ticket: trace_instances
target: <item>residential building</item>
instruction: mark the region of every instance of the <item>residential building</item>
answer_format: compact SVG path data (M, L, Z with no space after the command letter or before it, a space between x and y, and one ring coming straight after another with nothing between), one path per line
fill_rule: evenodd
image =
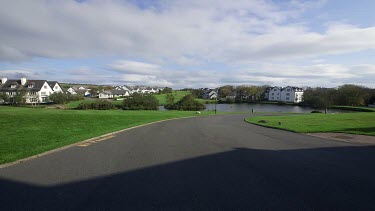
M289 102L298 103L303 101L303 94L304 92L302 88L288 86L284 88L283 88L280 93L280 100L284 102Z
M202 98L205 99L217 99L219 95L218 96L218 91L214 89L204 89L203 92Z
M109 90L100 92L99 94L99 98L102 99L112 99L118 97L123 97L130 96L130 92L126 90L119 90L115 89L113 90Z
M86 97L89 96L91 96L91 89L88 88L83 86L72 86L74 87L70 87L67 91L67 93L69 93L75 95L77 94L82 95Z
M281 101L281 93L282 87L273 87L273 88L269 90L268 95L268 100L271 101Z
M52 89L54 94L55 93L63 92L63 90L59 83L56 81L47 81L47 82Z
M298 103L303 101L303 95L304 91L302 88L296 87L288 86L286 87L273 87L267 88L265 95L265 98L269 100L267 101L278 101L285 102Z
M54 91L50 86L48 81L44 80L28 80L24 77L19 80L10 79L4 78L1 79L0 90L0 92L6 93L9 97L11 99L18 94L22 94L23 92L26 102L27 103L44 103L48 102L48 96L52 94Z

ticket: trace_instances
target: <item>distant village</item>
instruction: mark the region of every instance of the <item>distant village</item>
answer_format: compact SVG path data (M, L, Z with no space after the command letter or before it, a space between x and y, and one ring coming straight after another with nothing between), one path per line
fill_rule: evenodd
M69 86L69 84L64 84L65 88L58 81L36 80L30 80L25 77L18 79L10 79L3 77L0 82L0 94L4 94L10 98L14 97L22 92L26 102L27 103L46 103L50 102L48 98L52 93L64 93L72 95L80 95L86 97L96 97L100 99L111 99L127 97L133 95L134 93L147 94L158 94L162 92L165 87L133 86L128 85L116 86L106 86L100 89L101 86L87 86L85 85ZM288 86L284 87L274 87L266 87L258 96L246 91L238 90L240 91L225 90L222 88L208 89L210 88L188 89L191 91L196 92L198 97L203 99L210 100L231 101L240 99L243 100L258 100L261 93L262 100L295 103L303 102L304 89L297 87Z

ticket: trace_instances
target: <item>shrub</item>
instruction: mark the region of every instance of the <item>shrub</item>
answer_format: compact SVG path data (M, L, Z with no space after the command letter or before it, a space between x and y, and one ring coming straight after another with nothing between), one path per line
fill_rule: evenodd
M123 109L126 110L158 110L158 105L159 103L155 96L148 94L142 94L134 93L133 95L125 98L123 102Z
M315 111L311 111L311 113L323 113L321 111L313 110Z
M98 100L88 103L82 103L77 106L77 109L82 110L107 110L116 109L115 105L114 105L110 102L103 100Z
M83 100L84 98L83 96L79 95L66 94L62 92L57 92L59 93L54 93L49 96L49 100L56 104L64 104L69 102Z
M183 110L194 111L201 110L205 108L204 104L201 103L197 101L194 97L194 95L190 94L191 95L187 95L181 99L181 100L174 104L165 106L166 109L179 110Z

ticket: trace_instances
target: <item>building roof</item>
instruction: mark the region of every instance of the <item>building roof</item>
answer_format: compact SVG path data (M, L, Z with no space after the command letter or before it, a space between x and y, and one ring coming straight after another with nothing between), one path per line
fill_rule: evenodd
M11 92L24 90L25 91L40 91L46 81L47 80L27 80L25 84L26 85L21 85L21 80L8 80L1 86L0 91L5 92ZM12 85L17 85L13 88L12 89ZM29 88L29 85L33 85L31 86Z
M122 95L127 94L125 93L129 91L125 90L111 90L110 92L115 95Z
M56 81L47 81L47 82L52 89L57 83L58 85L58 82Z

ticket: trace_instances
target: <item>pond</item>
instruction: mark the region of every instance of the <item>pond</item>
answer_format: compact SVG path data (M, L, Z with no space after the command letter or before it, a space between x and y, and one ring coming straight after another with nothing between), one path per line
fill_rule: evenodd
M254 109L254 112L282 112L303 113L311 113L311 111L318 110L322 112L325 110L321 109L316 109L308 107L295 106L291 105L286 105L264 104L248 104L244 103L242 104L217 104L216 107L217 111L222 112L251 112L252 109ZM328 109L328 113L347 113L352 111L350 111L342 110L338 109ZM205 111L211 111L215 110L215 104L205 104L206 108ZM163 106L159 106L159 110L166 110Z

